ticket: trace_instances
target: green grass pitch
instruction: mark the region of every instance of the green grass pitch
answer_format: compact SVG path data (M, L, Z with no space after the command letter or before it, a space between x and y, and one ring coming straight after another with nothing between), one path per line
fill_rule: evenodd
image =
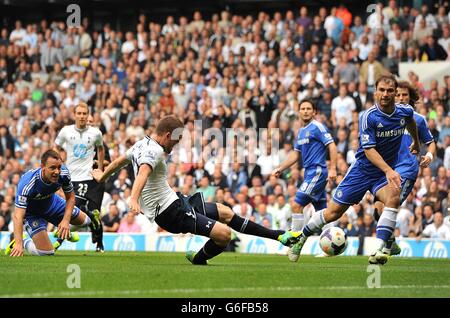
M450 297L450 259L393 258L380 270L380 288L367 288L367 278L375 272L367 272L367 257L341 257L317 258L310 256L302 256L299 263L289 263L287 256L225 253L210 261L209 266L193 266L179 253L129 252L108 252L101 254L90 252L59 252L55 257L38 257L26 256L19 259L0 255L0 297L178 297L187 298L192 297L209 298L214 297L251 298L268 297L442 297ZM80 288L68 288L66 283L74 273L67 271L69 264L77 264L80 269Z

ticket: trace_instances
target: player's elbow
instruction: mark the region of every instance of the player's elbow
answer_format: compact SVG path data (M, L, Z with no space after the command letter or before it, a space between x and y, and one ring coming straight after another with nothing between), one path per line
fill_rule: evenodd
M363 151L364 149L364 153L366 157L370 160L369 158L370 158L373 152L373 148L364 148Z

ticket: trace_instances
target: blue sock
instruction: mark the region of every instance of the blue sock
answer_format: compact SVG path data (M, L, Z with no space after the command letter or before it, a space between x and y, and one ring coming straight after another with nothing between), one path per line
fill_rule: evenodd
M393 242L394 244L395 238L394 234L393 232L391 236L388 240L386 244L386 248L389 249L393 248L392 247Z

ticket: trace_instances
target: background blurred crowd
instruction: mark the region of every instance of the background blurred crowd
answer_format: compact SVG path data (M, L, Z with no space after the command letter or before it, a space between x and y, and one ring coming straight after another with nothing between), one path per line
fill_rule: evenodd
M226 11L218 12L206 20L198 10L192 16L168 17L163 24L148 21L145 15L140 15L134 30L118 30L106 24L100 29L93 29L87 18L79 28L67 28L64 22L44 20L27 24L17 21L14 29L2 28L0 36L0 230L8 230L14 207L15 189L21 174L39 165L40 154L53 145L55 138L62 126L73 123L73 107L82 100L89 105L94 118L94 125L101 129L112 160L122 154L137 140L152 132L157 121L164 115L175 114L184 120L187 133L168 161L169 184L186 195L202 191L206 199L228 205L237 213L269 227L284 229L289 228L291 211L290 205L302 180L301 165L291 168L278 180L269 174L291 151L301 122L298 116L299 101L306 97L314 99L318 106L317 120L325 124L333 135L339 152L337 181L326 186L329 198L354 159L358 144L358 114L372 105L375 79L385 71L398 75L400 62L415 63L438 60L450 60L450 16L448 7L400 6L390 0L367 17L355 16L344 7L323 7L317 12L311 12L305 7L269 15L263 12L245 16ZM443 85L434 80L428 89L420 82L420 75L410 72L407 79L422 95L415 109L427 118L429 127L437 143L438 152L429 168L421 169L414 189L398 214L398 234L407 237L418 237L430 223L437 228L448 225L450 169L450 75L443 79ZM134 172L130 166L108 180L102 211L106 232L148 232L156 229L128 213L125 199L129 196ZM371 194L367 194L361 203L352 207L338 223L350 235L373 236L375 232ZM233 151L222 149L217 138L210 138L210 127L225 132L228 127L243 132L256 129L258 139L225 138L225 142ZM429 234L450 240L450 234ZM308 206L305 213L310 214L313 208ZM238 160L235 153L243 154Z

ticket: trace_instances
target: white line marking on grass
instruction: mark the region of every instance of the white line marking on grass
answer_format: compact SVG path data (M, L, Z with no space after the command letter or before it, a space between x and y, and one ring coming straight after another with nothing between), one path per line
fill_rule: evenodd
M365 286L322 286L310 287L294 286L292 287L284 286L282 287L255 287L233 288L216 288L194 289L166 289L144 290L107 290L85 291L68 291L33 293L10 294L0 295L0 298L34 298L57 297L101 296L109 294L127 296L133 295L135 296L149 294L166 294L177 293L181 294L200 293L227 292L226 293L240 292L271 291L279 292L280 291L298 291L321 290L333 291L344 290L361 290L370 289ZM386 285L381 287L381 289L449 289L450 285Z

